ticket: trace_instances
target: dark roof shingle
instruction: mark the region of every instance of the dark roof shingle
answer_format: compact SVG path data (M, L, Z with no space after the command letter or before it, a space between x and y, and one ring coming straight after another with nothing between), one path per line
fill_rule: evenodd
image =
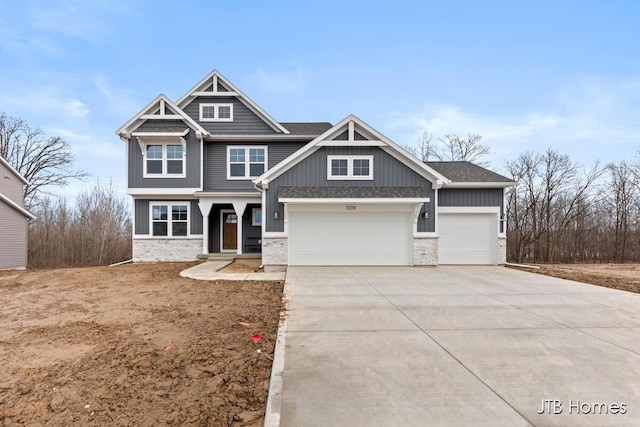
M355 198L425 198L430 196L422 187L318 187L286 186L278 188L278 198L337 198L342 199Z
M327 122L280 122L280 124L286 128L291 134L296 135L310 135L317 136L323 133L332 127L331 123Z
M487 169L467 161L427 161L426 164L455 183L457 182L502 183L513 182L513 180L491 171Z

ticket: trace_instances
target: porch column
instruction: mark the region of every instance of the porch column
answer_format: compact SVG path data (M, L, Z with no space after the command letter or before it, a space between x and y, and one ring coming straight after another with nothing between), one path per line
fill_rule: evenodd
M246 201L234 201L233 204L234 210L236 214L238 220L237 225L237 254L242 254L243 241L242 238L243 216L247 203Z
M203 217L203 247L202 254L208 254L209 224L209 216L214 201L208 200L200 199L198 203L199 208Z

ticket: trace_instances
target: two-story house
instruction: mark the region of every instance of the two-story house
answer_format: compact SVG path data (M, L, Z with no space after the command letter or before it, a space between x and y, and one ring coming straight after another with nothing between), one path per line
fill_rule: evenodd
M468 162L421 162L356 116L350 115L335 125L325 122L302 123L278 122L217 71L213 71L175 102L161 94L121 127L116 133L127 143L128 192L133 198L133 256L136 261L173 260L195 260L198 254L260 252L266 269L277 269L287 265L395 265L496 264L505 262L506 244L504 189L515 184L507 178Z
M25 269L27 265L28 231L28 224L30 220L35 219L34 215L24 208L23 188L30 183L0 155L0 269Z

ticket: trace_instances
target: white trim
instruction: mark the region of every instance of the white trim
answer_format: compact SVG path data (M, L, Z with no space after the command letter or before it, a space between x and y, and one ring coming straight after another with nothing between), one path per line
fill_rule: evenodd
M0 193L0 199L16 210L20 213L27 217L31 219L36 219L36 217L31 213L15 202L4 195L5 194Z
M224 225L224 213L230 213L235 214L238 220L239 214L233 209L219 209L220 217L220 253L236 253L237 249L240 245L240 242L236 241L236 248L230 249L223 249ZM238 227L238 222L236 222L236 227Z
M160 201L153 200L155 201L149 201L149 231L148 236L155 238L178 238L191 237L190 230L191 215L190 200ZM153 206L167 206L167 235L163 236L159 235L157 236L153 234ZM187 227L186 232L186 236L173 236L173 229L172 225L174 221L171 216L172 214L172 207L175 206L186 206L187 210L187 217L186 221L175 221L179 223L186 222ZM166 222L162 220L158 220L155 222Z
M251 163L256 164L264 163L264 170L263 175L268 169L268 146L264 145L227 145L226 158L227 180L251 180L257 177L250 175L250 167ZM245 172L245 176L231 176L230 149L243 149L245 152L244 158ZM264 149L264 162L250 162L250 149ZM241 164L238 162L234 162L234 164Z
M290 134L290 132L247 96L220 73L216 70L213 70L179 99L175 104L181 108L183 108L197 96L205 96L198 93L208 86L210 82L214 82L211 94L207 93L207 96L221 96L217 94L225 94L228 92L217 92L217 82L219 81L231 91L227 93L235 93L235 97L244 104L273 129L277 132L285 134Z
M199 103L199 120L202 122L233 122L233 103ZM230 117L226 118L219 117L219 111L220 107L230 107ZM214 107L214 117L209 117L207 118L203 117L203 111L204 107Z
M264 238L262 239L269 238L288 238L288 234L285 232L263 232L262 237Z
M188 128L181 132L143 132L145 131L137 132L132 132L131 135L138 137L185 137L189 132Z
M431 200L428 196L423 198L278 198L278 202L289 204L343 204L341 203L350 204L404 204L427 203Z
M220 192L196 191L193 195L200 198L212 198L216 200L219 198L229 199L230 198L234 199L237 198L254 198L258 199L262 196L260 192L252 191L244 191L224 192Z
M418 160L392 141L355 116L349 115L337 124L301 148L272 168L267 172L253 181L255 185L260 186L263 180L272 180L285 172L301 161L315 152L320 148L319 143L325 141L329 140L341 134L349 126L349 122L353 122L355 127L359 130L363 128L363 133L369 134L376 140L382 141L385 145L381 146L382 149L415 171L426 179L433 183L434 189L445 183L451 182L446 177L424 163Z
M139 119L146 120L150 119L155 120L181 120L182 116L174 114L144 114L139 117ZM162 99L160 102L164 102Z
M130 188L127 190L127 194L136 197L141 198L144 196L161 196L165 197L184 196L194 196L194 194L200 190L197 188Z
M345 146L368 147L381 147L386 145L383 141L375 140L324 140L326 141L321 141L316 145L321 146Z
M488 207L480 206L465 206L463 207L438 207L437 210L438 214L443 213L481 213L479 214L486 213L484 214L490 213L500 215L500 206L492 206Z
M373 155L327 155L327 180L373 180ZM369 175L353 175L353 164L354 160L369 160ZM347 160L347 175L332 175L332 160Z
M282 134L254 134L256 135L248 134L210 134L206 136L205 140L215 142L220 141L227 142L231 141L246 142L269 141L277 141L279 142L284 140L291 141L303 141L308 142L314 138L314 135L304 135L290 134L286 135Z
M8 168L11 173L13 174L21 181L26 185L30 184L28 180L22 176L19 172L10 165L7 160L5 160L1 155L0 157L0 161L4 166Z
M256 208L255 207L251 209L251 220L252 226L260 226L261 228L263 221L264 223L264 217L262 214L262 207ZM258 223L256 220L256 214L259 210L261 214L261 221Z
M506 188L511 187L516 185L516 182L452 182L443 186L445 188Z
M195 91L190 94L190 96L197 97L201 96L204 97L237 97L239 93L232 91L218 91L214 92L208 91Z
M154 138L150 140L145 138L144 140L138 137L139 142L141 143L143 166L143 178L186 178L186 141L181 136L178 140L165 139L167 138L157 139ZM168 159L167 150L169 145L176 146L181 146L182 150L182 159ZM160 159L147 159L146 151L149 146L161 146L162 156ZM162 173L149 173L147 170L149 160L160 160L162 164ZM182 173L168 173L168 161L177 161L181 160L182 164Z
M192 234L188 236L175 236L171 237L167 236L155 236L144 234L133 234L131 239L142 240L199 240L203 238L203 234Z
M198 132L204 135L209 133L163 94L160 94L146 106L142 109L127 122L116 131L116 134L125 138L130 138L132 132L140 126L145 121L142 117L151 111L156 111L159 107L160 101L164 101L165 110L167 106L175 113L186 123ZM150 117L146 120L158 119L163 120L163 115L153 115L156 117Z
M414 231L413 236L415 238L438 238L438 234L435 232L418 232Z

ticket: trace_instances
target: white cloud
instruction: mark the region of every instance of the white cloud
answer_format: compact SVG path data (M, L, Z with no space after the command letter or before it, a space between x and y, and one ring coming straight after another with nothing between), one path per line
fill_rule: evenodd
M94 79L94 85L103 96L105 98L108 108L117 113L125 113L128 115L132 115L139 110L140 106L138 102L134 98L134 93L132 90L112 87L108 76L101 74Z
M261 67L251 74L251 78L256 81L260 85L273 92L295 92L304 88L306 84L307 80L306 76L302 68L299 64L293 64L293 69L266 70Z
M637 91L630 91L629 87L638 87L637 83L627 82L605 85L589 81L566 88L558 97L557 103L542 111L534 111L519 116L501 115L491 115L466 111L459 106L426 104L421 110L405 113L395 113L388 117L384 127L400 144L414 144L426 129L436 138L453 133L464 135L471 133L481 134L483 142L492 148L494 163L509 159L527 150L537 151L552 147L585 163L590 163L599 159L606 162L634 156L640 146L640 122L638 118L640 99Z
M18 110L27 110L31 112L37 112L44 113L48 116L57 118L63 120L83 118L87 116L89 112L88 106L80 100L72 96L67 95L61 90L51 87L41 86L39 87L32 87L29 91L16 94L0 94L0 103Z

